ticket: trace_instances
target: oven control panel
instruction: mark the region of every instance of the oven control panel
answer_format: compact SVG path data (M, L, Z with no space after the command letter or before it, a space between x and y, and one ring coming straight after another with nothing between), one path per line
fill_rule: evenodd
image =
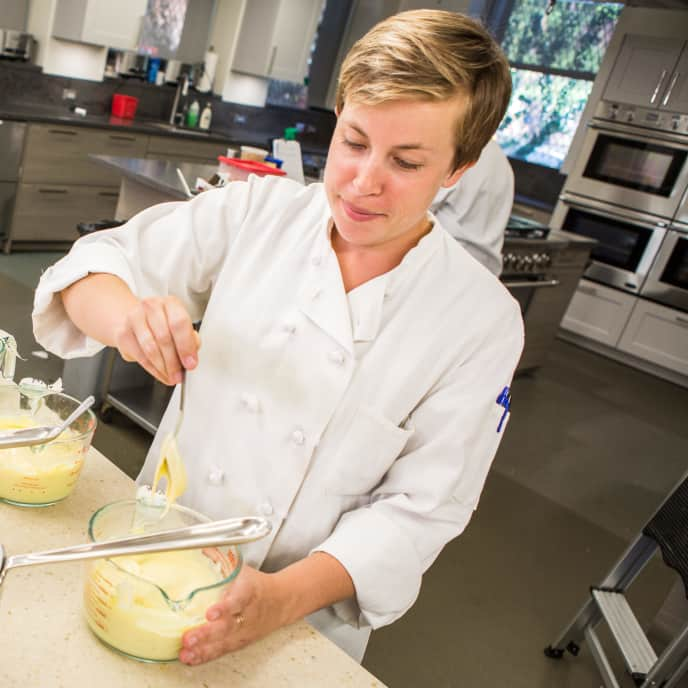
M645 108L627 104L608 101L601 101L597 106L594 117L598 119L628 124L672 133L688 135L688 114L683 114L664 111L656 108Z
M503 274L533 274L544 273L551 264L552 260L551 254L546 250L531 250L507 249L503 256Z

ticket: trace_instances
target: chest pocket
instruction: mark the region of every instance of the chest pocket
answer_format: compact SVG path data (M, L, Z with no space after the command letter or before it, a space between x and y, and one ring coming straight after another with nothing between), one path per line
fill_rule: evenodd
M339 449L334 455L326 484L326 493L334 495L361 495L369 493L376 487L406 445L413 432L399 427L370 408L361 405Z

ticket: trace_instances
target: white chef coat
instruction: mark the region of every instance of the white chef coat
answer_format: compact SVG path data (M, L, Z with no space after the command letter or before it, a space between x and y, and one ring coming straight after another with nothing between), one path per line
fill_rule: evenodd
M442 226L463 245L470 254L497 276L502 271L502 251L505 229L512 209L514 197L514 175L508 159L495 140L490 140L483 150L477 163L463 174L456 184L448 188L440 188L431 205L431 210Z
M174 294L184 302L193 319L202 319L199 365L187 374L185 409L177 445L191 475L182 502L216 519L248 511L268 517L274 527L270 536L246 548L247 562L274 572L318 549L341 561L354 582L357 598L317 612L308 620L360 661L371 629L393 622L417 599L422 575L446 543L462 531L471 517L500 439L497 428L504 411L495 400L511 378L522 349L523 333L519 307L499 281L466 253L437 223L405 257L399 266L347 293L330 240L330 212L322 184L303 186L288 180L252 177L185 202L160 204L145 210L122 227L86 236L76 242L68 255L45 272L37 289L33 318L35 336L45 348L65 358L95 354L102 345L80 333L66 317L58 291L92 271L116 274L139 296ZM150 484L162 437L173 429L178 411L178 388L163 418L139 479Z

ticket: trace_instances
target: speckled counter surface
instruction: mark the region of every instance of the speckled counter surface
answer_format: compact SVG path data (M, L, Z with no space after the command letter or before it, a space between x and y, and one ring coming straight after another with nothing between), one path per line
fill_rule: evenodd
M323 687L327 685L358 688L384 685L304 621L282 629L249 647L210 663L193 668L177 663L159 665L142 663L122 657L103 646L90 632L82 616L82 589L83 561L46 566L11 569L0 589L0 687L5 688L59 688L71 686L106 688L227 688ZM40 509L24 509L0 503L0 541L9 555L87 542L87 521L93 512L105 503L131 497L134 483L95 449L91 449L83 472L73 493L59 505Z

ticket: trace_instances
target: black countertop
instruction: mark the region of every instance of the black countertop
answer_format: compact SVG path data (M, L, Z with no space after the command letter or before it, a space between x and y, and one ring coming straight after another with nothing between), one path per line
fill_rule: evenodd
M239 138L220 127L212 127L207 133L197 129L189 130L182 127L172 127L164 121L141 118L127 119L106 115L89 114L82 116L63 108L48 105L30 104L16 105L0 105L0 119L40 123L61 124L145 134L212 142L219 142L229 145L250 145L269 148L274 135L248 132Z

